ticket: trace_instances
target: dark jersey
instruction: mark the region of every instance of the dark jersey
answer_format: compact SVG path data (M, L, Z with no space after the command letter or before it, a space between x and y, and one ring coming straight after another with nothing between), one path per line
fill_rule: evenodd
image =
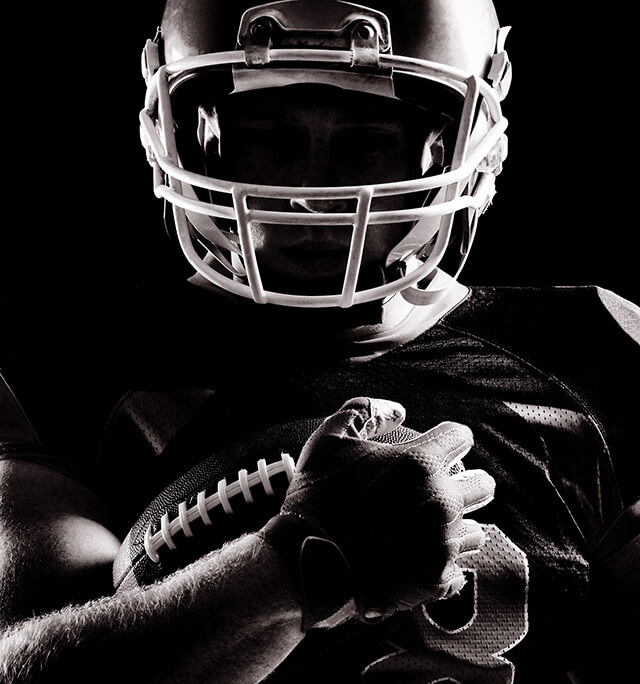
M54 453L77 452L77 462L93 453L104 496L112 502L113 526L123 536L153 495L182 471L223 446L279 421L327 416L352 396L371 396L399 401L407 410L406 426L422 432L445 419L471 426L476 444L465 460L466 468L485 468L497 481L495 500L472 516L487 526L486 547L464 560L468 583L460 596L374 624L348 624L332 630L312 632L269 680L275 682L493 682L570 682L568 675L595 645L612 655L600 661L613 666L617 641L598 634L598 625L614 609L614 622L623 637L635 622L638 597L622 596L597 573L610 528L622 514L626 523L614 550L619 551L637 535L637 502L640 496L637 450L632 431L639 408L634 396L640 383L637 309L610 293L594 288L504 289L476 288L462 304L418 338L362 364L344 360L349 347L290 334L284 328L250 327L240 318L233 332L212 317L189 330L175 323L163 340L140 333L111 349L118 361L77 381L94 400L70 394L78 402L74 417L91 408L71 447L66 429L57 434L50 413L42 426ZM229 477L243 464L225 464ZM89 383L101 387L108 380L109 391L97 392ZM601 584L610 598L600 606Z

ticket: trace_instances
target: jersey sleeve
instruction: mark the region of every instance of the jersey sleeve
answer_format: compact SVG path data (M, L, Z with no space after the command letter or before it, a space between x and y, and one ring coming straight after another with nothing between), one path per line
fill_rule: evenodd
M626 299L609 290L598 288L598 295L605 308L621 329L640 346L640 307Z

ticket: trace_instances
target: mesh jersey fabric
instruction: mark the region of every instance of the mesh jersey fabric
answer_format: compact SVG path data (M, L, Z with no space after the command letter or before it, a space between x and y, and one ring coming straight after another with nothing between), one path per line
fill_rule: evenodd
M102 395L121 399L105 413L81 422L88 436L79 440L85 453L98 453L99 478L113 504L114 528L123 535L152 495L184 469L246 432L280 420L325 416L353 395L379 396L401 402L407 410L407 426L422 432L443 419L465 423L474 431L475 445L465 464L488 470L497 481L496 500L473 516L491 527L489 548L469 563L469 583L462 597L374 625L350 624L328 632L312 633L269 679L274 682L336 682L375 681L430 682L446 676L457 681L508 682L515 671L515 682L564 682L577 652L584 648L585 625L590 625L589 560L595 547L621 510L638 499L638 465L631 455L637 451L632 428L636 411L628 398L638 384L637 348L626 326L620 325L596 288L474 288L469 298L434 327L409 343L365 364L344 363L322 346L301 349L297 339L280 330L274 348L264 346L271 328L238 324L235 335L215 330L215 318L200 328L196 341L179 325L170 325L172 336L134 336L118 341L122 394L111 388ZM96 408L101 403L70 394L79 406ZM56 436L50 421L45 431L56 455ZM212 373L213 360L226 360L225 368Z

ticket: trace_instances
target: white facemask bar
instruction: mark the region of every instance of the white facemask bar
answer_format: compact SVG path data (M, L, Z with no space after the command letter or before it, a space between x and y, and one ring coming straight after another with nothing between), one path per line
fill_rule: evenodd
M440 64L399 56L381 56L381 64L415 76L444 83L465 93L465 103L451 170L439 176L366 186L307 188L236 183L208 177L182 169L174 136L170 92L176 83L210 67L244 63L244 52L239 51L191 57L159 68L150 81L145 109L140 113L141 135L154 171L154 193L173 204L179 242L189 262L204 278L228 291L261 303L309 307L343 307L383 298L409 288L419 293L415 285L435 271L449 243L453 215L460 210L483 211L493 196L494 173L491 169L482 171L474 192L460 195L465 183L500 144L507 122L501 114L498 96L488 84L472 75ZM264 223L348 226L352 229L351 247L342 292L334 295L297 295L264 290L251 235L251 221ZM441 216L435 242L425 260L410 259L408 273L390 283L356 292L367 225L409 222ZM212 219L219 218L237 223L242 261L247 280L222 272L196 250L191 225L195 215L205 219L208 239L222 249L238 253L237 244L215 226ZM247 200L251 197L318 200L335 199L356 200L354 213L314 214L299 212L279 212L250 209ZM444 201L423 207L390 211L370 211L373 198L427 191L435 188L444 191ZM271 50L271 63L286 62L323 61L333 64L349 64L351 53L334 50L288 50ZM474 115L480 98L492 123L479 143L469 150ZM233 207L198 200L194 187L231 196Z

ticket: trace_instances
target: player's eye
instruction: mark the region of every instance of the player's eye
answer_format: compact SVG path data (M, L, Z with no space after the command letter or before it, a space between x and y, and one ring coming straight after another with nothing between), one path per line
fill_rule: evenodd
M398 137L393 132L370 129L354 129L344 132L336 138L332 147L332 151L336 159L349 162L360 163L368 159L396 153L398 149Z
M247 128L237 133L235 144L248 154L255 155L257 160L281 163L294 159L304 153L307 141L303 133L294 127L284 125L280 126L264 126Z
M223 130L221 137L220 156L228 177L244 182L275 184L286 184L294 179L287 176L297 175L305 162L308 145L308 140L303 131L291 126L275 125L257 125L238 126Z

